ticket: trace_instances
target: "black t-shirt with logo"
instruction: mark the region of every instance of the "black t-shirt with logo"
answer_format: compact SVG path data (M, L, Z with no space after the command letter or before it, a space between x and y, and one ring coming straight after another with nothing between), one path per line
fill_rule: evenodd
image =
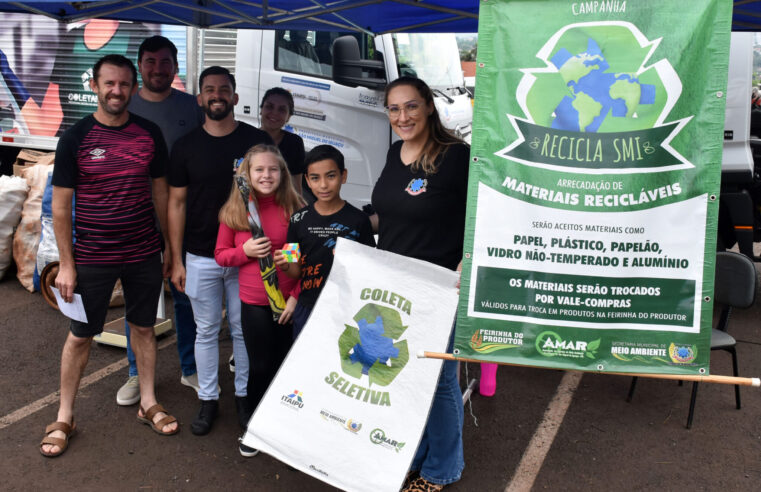
M268 134L243 122L238 122L236 129L229 134L221 137L212 136L200 126L177 140L172 149L168 175L169 186L187 188L185 234L184 239L185 250L194 255L213 258L219 226L218 213L231 191L236 161L245 155L248 150L255 145L264 143L269 144L273 143Z
M375 248L375 242L368 215L346 202L343 208L331 215L321 215L315 210L314 205L310 205L293 214L288 228L287 243L299 243L301 252L301 291L298 302L305 307L313 306L332 267L335 243L338 237L346 238Z
M428 175L423 171L412 172L411 166L405 166L400 157L402 141L397 141L389 150L385 166L374 188L372 195L372 204L378 215L379 223L378 248L414 258L424 260L454 270L462 259L469 164L469 146L462 144L450 145L444 154L437 157L437 173Z

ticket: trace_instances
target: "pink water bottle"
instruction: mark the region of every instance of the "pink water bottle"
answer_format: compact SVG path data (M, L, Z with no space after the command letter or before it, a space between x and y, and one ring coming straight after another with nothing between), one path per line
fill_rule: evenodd
M494 395L496 391L496 376L498 364L494 363L481 363L481 374L479 386L479 393L483 396L490 397Z

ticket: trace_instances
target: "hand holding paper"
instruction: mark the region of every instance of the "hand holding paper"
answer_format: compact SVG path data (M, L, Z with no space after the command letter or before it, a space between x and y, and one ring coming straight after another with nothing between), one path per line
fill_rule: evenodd
M86 323L88 322L81 295L79 294L72 294L72 302L66 302L61 295L61 292L55 287L51 287L56 299L60 311L66 316L74 320Z

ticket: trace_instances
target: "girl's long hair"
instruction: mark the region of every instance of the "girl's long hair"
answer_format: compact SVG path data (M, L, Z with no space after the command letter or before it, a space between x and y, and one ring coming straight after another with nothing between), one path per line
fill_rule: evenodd
M284 211L283 219L286 224L293 213L304 206L304 202L293 187L292 180L285 161L277 147L272 145L260 144L248 150L236 173L244 176L256 202L256 194L250 180L250 174L251 162L255 156L259 154L270 153L277 159L281 175L279 185L275 192L275 201ZM247 210L235 180L233 180L231 191L227 200L220 210L219 215L219 221L234 230L243 231L250 231L247 215Z
M415 88L425 102L425 106L433 108L432 114L428 115L426 123L429 135L421 153L417 160L411 164L411 169L414 173L421 169L427 174L435 174L438 170L435 162L439 156L444 154L449 146L463 142L443 126L435 105L432 91L424 81L416 77L404 76L395 80L386 86L384 96L384 105L388 105L388 94L396 87L406 85Z

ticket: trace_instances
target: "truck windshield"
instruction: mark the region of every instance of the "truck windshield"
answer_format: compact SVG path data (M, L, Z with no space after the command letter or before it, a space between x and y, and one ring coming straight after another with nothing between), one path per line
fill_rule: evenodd
M415 76L423 80L432 88L444 89L464 86L464 80L460 62L459 52L455 35L451 33L395 33L393 37L401 76Z

